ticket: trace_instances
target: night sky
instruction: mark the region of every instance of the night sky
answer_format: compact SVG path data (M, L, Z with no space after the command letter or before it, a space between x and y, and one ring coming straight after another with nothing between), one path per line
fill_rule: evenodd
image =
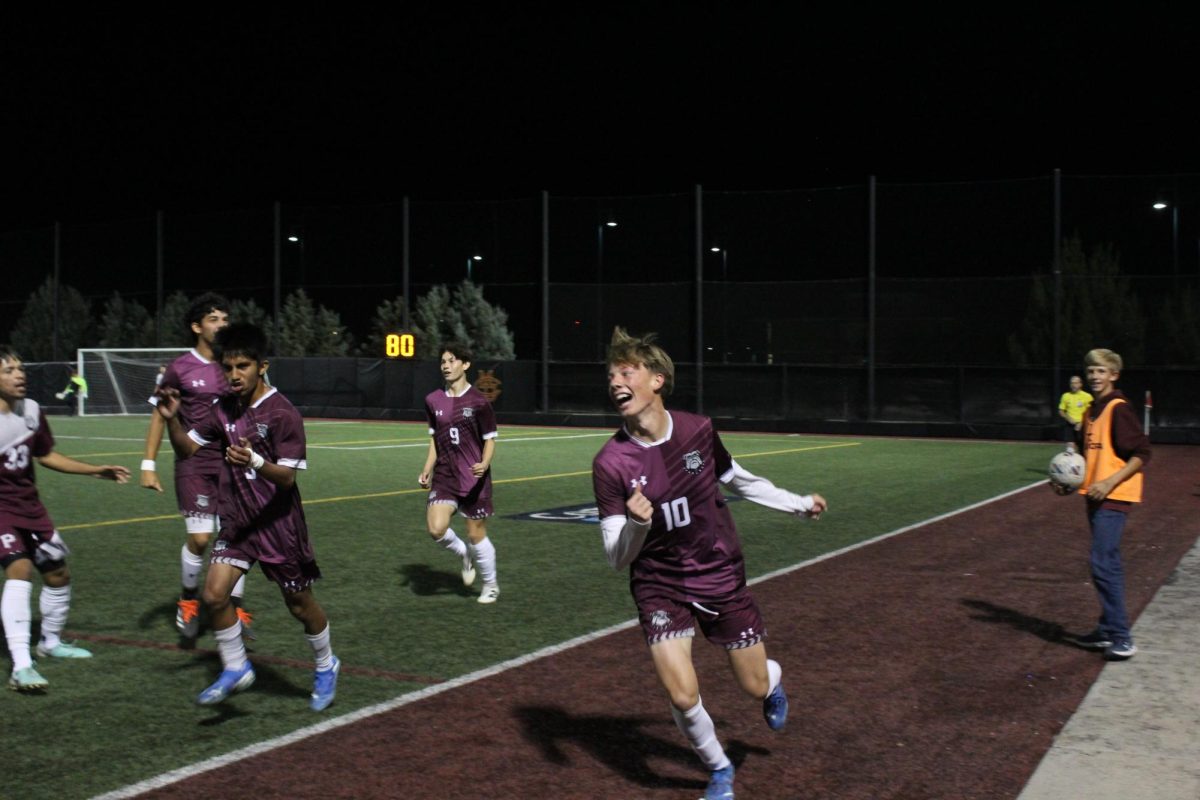
M407 195L417 201L489 200L534 197L538 191L585 197L689 192L696 183L708 190L766 190L859 185L872 173L884 182L974 181L1045 176L1057 167L1072 175L1196 172L1194 26L1166 13L1108 17L1086 8L1004 7L991 16L850 8L836 19L800 4L758 5L750 12L720 2L627 5L521 4L518 10L395 4L386 16L289 6L147 12L137 17L84 12L51 21L7 20L0 32L0 88L6 101L4 186L0 207L0 232L44 228L56 220L77 225L246 209L265 210L277 199L287 207L387 205ZM623 245L613 237L614 270Z

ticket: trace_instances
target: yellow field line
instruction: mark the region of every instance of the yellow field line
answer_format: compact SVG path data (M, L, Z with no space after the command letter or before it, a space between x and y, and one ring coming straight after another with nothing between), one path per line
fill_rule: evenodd
M311 505L358 500L377 499L381 498L423 493L428 490L421 488L413 488L382 492L304 500L305 505ZM73 530L176 519L178 514L115 520L93 523L59 526L60 531ZM836 448L859 446L859 441L841 444L823 445L757 453L742 454L734 457L740 459ZM580 471L495 480L496 484L522 483L545 480L590 475L591 469Z

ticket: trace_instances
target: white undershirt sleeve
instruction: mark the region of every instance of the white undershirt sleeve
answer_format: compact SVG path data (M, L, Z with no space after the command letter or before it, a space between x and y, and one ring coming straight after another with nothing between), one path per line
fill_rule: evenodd
M651 525L650 521L639 523L625 516L615 515L601 519L601 527L606 555L610 564L614 570L619 570L629 565L639 554Z
M720 482L741 497L772 509L803 516L809 513L815 507L812 495L799 495L777 487L770 480L749 473L734 461L730 469L720 477Z

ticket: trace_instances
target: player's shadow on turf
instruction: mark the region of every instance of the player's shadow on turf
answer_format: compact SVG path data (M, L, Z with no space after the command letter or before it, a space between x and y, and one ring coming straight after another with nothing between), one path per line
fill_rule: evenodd
M643 726L663 724L661 717L573 715L558 707L520 707L514 713L522 726L524 738L539 747L546 760L555 765L567 765L571 760L559 744L570 743L582 748L626 779L644 787L694 789L703 789L708 781L659 775L651 766L651 760L672 761L693 770L699 764L691 748L642 730ZM768 751L733 740L726 746L726 753L735 766L740 766L750 752L765 755Z
M971 615L971 619L992 624L1006 625L1020 631L1032 634L1050 643L1072 646L1066 637L1066 631L1061 625L1005 607L996 605L987 601L974 599L962 599L962 604L978 613Z
M427 564L416 563L402 565L399 571L402 578L402 585L410 587L413 593L420 596L428 596L440 594L455 594L463 596L468 596L472 594L471 590L463 584L460 571L451 573L433 569Z

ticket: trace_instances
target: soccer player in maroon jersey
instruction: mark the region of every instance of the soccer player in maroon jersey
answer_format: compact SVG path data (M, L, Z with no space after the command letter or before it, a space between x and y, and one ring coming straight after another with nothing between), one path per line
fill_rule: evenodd
M39 596L42 635L35 651L40 657L62 659L90 658L91 652L61 640L71 599L70 573L65 558L70 552L41 503L35 483L34 460L49 469L65 473L97 476L120 483L128 482L130 471L122 465L90 465L55 452L53 435L39 403L26 397L26 374L20 356L9 346L0 345L0 562L5 579L0 601L0 615L13 665L9 686L16 691L44 691L49 683L35 670L30 653L33 575L35 569L40 573L44 586Z
M176 626L184 639L193 640L198 637L200 624L199 577L204 565L203 557L217 528L217 505L219 476L223 470L223 457L220 449L214 442L187 459L176 459L174 481L178 508L184 520L187 537L180 553L181 591L177 603ZM172 361L161 375L158 386L178 390L181 403L179 415L187 428L206 415L214 401L229 389L221 367L214 359L213 343L217 334L228 324L228 301L220 295L207 293L195 299L189 308L185 322L194 338L193 350ZM156 461L165 425L162 415L151 413L141 470L141 486L161 493L163 489L156 472ZM243 575L233 589L233 600L244 634L251 639L252 615L241 607L245 580ZM156 393L148 402L157 406L159 399Z
M478 603L493 604L499 596L495 548L487 537L486 518L493 514L490 465L493 458L497 431L494 413L486 397L468 382L467 373L473 356L462 343L447 343L441 347L440 365L445 387L430 393L425 402L431 440L426 462L418 480L420 486L428 489L427 524L432 539L461 558L463 584L470 586L474 581L477 567L483 582ZM469 544L463 542L449 526L455 510L465 517Z
M220 531L212 548L202 598L209 612L223 667L216 681L196 698L200 705L216 704L254 683L255 675L242 640L241 623L231 602L232 586L257 562L265 576L280 587L285 606L302 624L315 661L314 686L309 707L316 711L324 710L334 699L340 662L331 650L329 618L313 594L312 585L321 575L309 537L296 478L297 470L306 469L306 442L302 418L293 405L264 379L268 367L265 335L257 326L233 323L218 334L214 349L232 391L211 406L209 413L186 429L177 415L181 405L178 389L161 387L158 411L166 421L172 445L180 459L190 458L212 441L220 445L226 464L220 476Z
M764 620L746 585L741 543L718 483L749 500L787 513L816 518L828 508L821 494L796 495L738 466L724 447L709 417L665 409L663 398L673 387L674 365L652 334L636 338L616 327L607 356L609 396L625 423L593 459L593 480L606 553L614 570L630 566L630 585L656 672L670 699L674 720L711 773L705 800L733 798L734 767L716 737L714 723L702 705L690 646L697 624L710 642L725 647L733 675L744 692L762 701L765 720L772 730L783 729L789 711L778 662L766 658Z

